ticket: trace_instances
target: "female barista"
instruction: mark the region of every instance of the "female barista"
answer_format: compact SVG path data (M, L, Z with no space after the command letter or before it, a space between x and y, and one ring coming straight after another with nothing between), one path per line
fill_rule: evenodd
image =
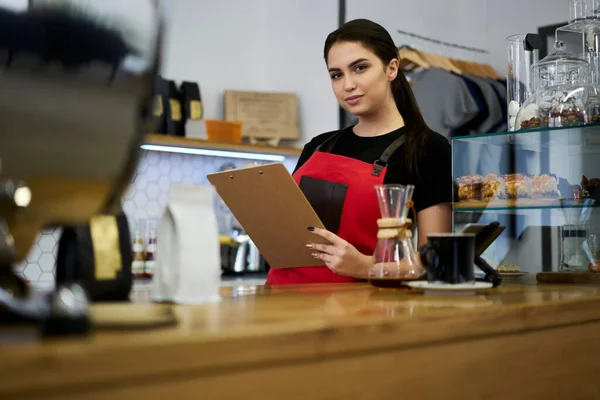
M324 55L335 96L342 107L358 117L358 124L338 131L325 133L315 137L304 148L293 176L328 230L308 227L315 235L328 239L329 245L311 243L305 244L313 256L323 261L325 266L282 269L270 269L267 281L268 285L285 284L339 282L350 282L366 278L377 241L377 223L380 213L374 186L381 184L411 184L415 186L413 199L417 216L418 240L419 247L426 242L428 233L449 232L451 228L451 212L450 203L452 199L451 148L446 138L430 130L424 121L407 80L399 68L397 49L389 33L381 26L369 20L360 19L348 22L327 37L324 48Z

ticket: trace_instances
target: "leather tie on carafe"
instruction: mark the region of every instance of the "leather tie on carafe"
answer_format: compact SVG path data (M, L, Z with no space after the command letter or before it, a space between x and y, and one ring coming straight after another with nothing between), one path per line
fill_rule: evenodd
M378 239L393 239L400 240L409 239L413 238L412 231L413 224L411 218L381 218L377 221L379 229L377 236ZM411 200L406 202L405 207L409 208L413 213L416 226L417 215L414 208L414 202Z

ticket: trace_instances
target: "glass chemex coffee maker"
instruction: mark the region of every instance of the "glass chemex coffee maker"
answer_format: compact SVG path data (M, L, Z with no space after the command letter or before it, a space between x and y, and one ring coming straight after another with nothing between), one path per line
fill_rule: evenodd
M375 188L382 217L378 221L378 240L374 256L373 264L369 270L368 277L369 281L373 286L381 288L400 288L405 282L421 279L426 273L417 255L413 244L412 221L408 216L408 210L412 209L415 216L412 200L414 185L377 185Z

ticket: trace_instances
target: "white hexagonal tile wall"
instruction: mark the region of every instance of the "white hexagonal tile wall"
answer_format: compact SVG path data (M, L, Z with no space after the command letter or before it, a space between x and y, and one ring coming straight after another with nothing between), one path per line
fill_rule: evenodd
M139 162L136 168L136 173L140 174L144 174L146 171L148 167L148 163L146 158L144 157L142 157Z
M155 201L150 201L147 205L146 210L148 217L153 218L158 218L161 216L163 207L160 207L158 203Z
M161 153L161 158L160 158L158 166L161 173L162 174L164 175L168 174L171 168L171 165L168 158L168 154L165 154Z
M55 282L55 276L53 272L43 272L39 277L37 282L40 283L44 283L46 284Z
M149 217L145 208L142 209L136 209L135 214L134 212L133 218L136 220L146 219Z
M198 157L190 156L190 160L192 167L194 171L202 171L205 169L205 165L206 161L211 157Z
M171 166L172 169L178 169L183 163L183 155L178 153L171 153L169 159Z
M195 170L192 175L192 180L194 184L204 184L207 182L206 173L204 170Z
M62 234L62 229L60 228L55 228L52 233L52 235L56 241L60 240L60 238Z
M32 282L37 282L37 281L40 276L42 272L38 264L32 263L28 263L24 270L24 274L25 278L26 279Z
M159 198L159 205L164 208L166 205L169 199L169 195L167 191L162 191Z
M194 171L194 166L192 160L192 156L187 156L184 160L184 162L182 166L181 165L181 170L184 177L191 177Z
M136 207L133 201L134 200L125 200L123 203L122 208L126 215L133 215L135 211Z
M144 151L143 158L146 162L147 162L148 166L158 166L158 165L160 158L160 154L162 153L151 151Z
M137 210L145 207L147 202L147 198L145 192L143 191L138 191L135 193L134 202Z
M55 268L55 256L51 253L44 253L38 262L38 264L43 272L53 272Z
M170 172L170 178L172 183L175 182L177 183L181 181L183 177L182 171L181 170L177 168L178 169L173 168Z
M56 242L52 234L42 234L38 242L38 245L42 252L52 252L53 249Z
M146 175L142 175L138 174L135 179L134 182L135 190L144 190L147 184L147 180Z
M171 185L171 181L168 176L161 176L158 182L158 184L161 190L164 191L168 191L169 190Z
M157 182L160 176L160 172L158 167L154 166L150 166L147 171L146 173L147 181L152 183Z
M41 248L40 248L38 244L33 244L26 258L27 262L30 263L37 263L39 260L43 253Z
M159 183L149 183L149 184L146 189L146 192L148 199L158 199L159 195L160 195L161 189L158 184Z

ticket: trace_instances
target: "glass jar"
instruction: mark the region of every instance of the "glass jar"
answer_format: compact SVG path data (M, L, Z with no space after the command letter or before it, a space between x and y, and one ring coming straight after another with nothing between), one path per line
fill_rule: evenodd
M589 262L588 268L590 272L594 272L596 273L600 272L600 234L596 233L589 233L584 246L584 251L586 251L586 255L588 256Z
M600 0L569 0L569 23L573 23L580 22L586 20L596 20L600 19Z
M566 51L562 42L557 42L555 52L532 66L532 74L535 94L529 97L518 112L515 123L515 129L523 129L570 126L588 123L589 119L587 104L589 98L597 94L596 86L590 84L590 67L588 62Z
M539 36L531 33L526 35L513 35L506 38L506 50L508 57L508 71L506 77L506 90L508 106L507 109L508 130L511 131L515 130L515 123L519 110L527 98L533 94L533 79L531 66L539 61L539 47L541 47L541 40Z
M579 56L589 62L590 70L589 83L594 86L594 90L589 92L586 104L586 113L588 117L588 123L600 123L600 90L597 89L600 88L600 53L594 52L588 52Z
M537 91L558 85L569 84L575 85L580 84L584 84L589 82L590 68L588 62L567 51L563 42L560 41L555 44L555 52L536 63L532 65L534 91Z
M506 44L508 67L506 80L507 82L507 118L509 125L509 131L514 131L516 118L519 110L529 96L531 96L533 88L531 66L539 61L539 48L541 41L538 35L532 34L520 34L510 36L506 38Z

